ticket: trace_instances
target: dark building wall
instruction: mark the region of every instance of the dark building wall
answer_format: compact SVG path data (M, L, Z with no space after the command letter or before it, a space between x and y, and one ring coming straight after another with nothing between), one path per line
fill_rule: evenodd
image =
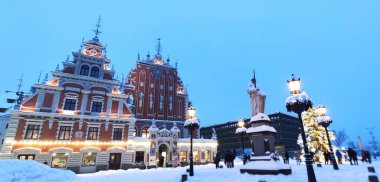
M281 113L275 113L268 115L271 120L270 125L274 127L277 132L275 135L275 147L281 147L283 146L285 150L291 151L295 151L300 149L297 143L298 137L300 131L299 122L297 118ZM212 128L214 128L217 134L218 140L218 151L222 153L229 150L236 150L239 154L241 150L241 135L235 133L237 127L237 121L231 121L225 123L217 124L200 128L201 135L205 138L211 138L212 132ZM243 143L245 150L251 149L251 143L248 135L244 134L243 137ZM249 124L250 119L245 119L245 127L248 128L252 125Z

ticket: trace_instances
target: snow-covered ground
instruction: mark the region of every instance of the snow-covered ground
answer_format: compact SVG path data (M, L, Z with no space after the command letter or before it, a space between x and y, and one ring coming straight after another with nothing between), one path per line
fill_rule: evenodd
M19 182L17 181L65 181L69 182L73 181L84 182L107 182L116 181L159 182L176 182L180 181L181 174L185 174L188 167L170 168L164 168L145 170L140 170L136 169L130 170L104 171L96 173L75 175L69 171L50 169L46 166L35 163L30 163L20 166L20 164L15 165L11 164L13 162L4 162L4 160L0 160L0 181L3 182L3 179L7 179L6 181ZM254 181L264 180L267 182L277 181L286 182L303 182L307 181L306 168L304 164L297 166L294 161L291 161L291 165L293 172L290 176L280 175L275 176L269 175L260 175L240 174L239 168L242 168L242 163L238 161L234 168L215 169L215 166L211 164L200 166L194 166L195 176L193 177L189 177L188 181L201 182L220 182L229 181L227 182ZM314 166L316 176L318 181L339 182L343 181L358 182L368 181L368 176L367 167L370 164L363 164L361 162L359 166L352 166L347 164L343 165L339 165L340 170L334 171L331 165L323 165L321 169ZM369 166L374 166L377 171L380 172L380 162L375 161L375 162ZM22 175L30 177L30 180L24 178L20 178ZM34 171L34 173L30 173L30 171ZM20 173L19 176L15 174ZM11 179L12 175L14 180ZM6 178L2 177L7 176Z

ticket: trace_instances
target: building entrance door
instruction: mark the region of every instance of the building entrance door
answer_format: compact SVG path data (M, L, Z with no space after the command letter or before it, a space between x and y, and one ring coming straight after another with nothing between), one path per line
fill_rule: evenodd
M112 170L116 170L120 169L121 165L121 153L112 153L110 154L109 163L109 169Z
M159 150L159 165L157 166L162 167L166 167L166 166L168 159L168 148L165 144L161 144L163 145L160 145Z

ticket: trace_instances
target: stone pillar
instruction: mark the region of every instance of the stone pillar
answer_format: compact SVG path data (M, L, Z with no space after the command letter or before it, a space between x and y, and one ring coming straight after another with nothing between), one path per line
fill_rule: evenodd
M38 95L36 106L36 109L37 107L39 111L41 108L42 108L45 95L45 92L42 90L38 89L37 91Z
M112 106L112 96L111 96L107 94L108 99L107 97L108 100L107 101L107 105L106 114L109 115L110 115Z
M92 92L83 90L81 92L83 93L82 97L81 110L81 114L85 114L87 106L88 100L88 95Z
M119 101L118 110L118 114L120 118L123 113L123 101L125 100L121 99Z
M60 97L61 91L55 91L54 94L52 105L52 112L55 113L57 111Z

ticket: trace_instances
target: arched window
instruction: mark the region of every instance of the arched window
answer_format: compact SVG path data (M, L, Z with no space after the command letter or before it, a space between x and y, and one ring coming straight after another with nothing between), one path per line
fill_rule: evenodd
M144 127L142 130L142 138L148 138L148 127Z
M134 131L134 132L133 136L136 137L137 135L137 130L135 126Z
M99 68L97 67L93 67L91 70L90 77L95 77L96 79L99 75Z
M81 68L80 73L80 75L87 76L88 76L89 72L89 66L85 65L84 64Z

